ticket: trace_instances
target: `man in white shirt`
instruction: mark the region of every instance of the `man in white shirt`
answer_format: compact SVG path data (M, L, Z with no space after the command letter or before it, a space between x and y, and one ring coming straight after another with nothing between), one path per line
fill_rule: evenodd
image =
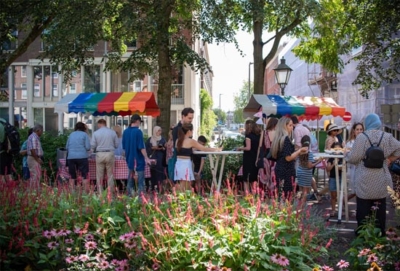
M91 143L91 147L96 153L96 178L97 192L101 195L103 188L104 169L106 169L108 180L108 189L114 192L114 179L113 175L114 167L115 160L114 151L118 146L118 139L117 135L114 130L111 129L106 126L106 122L104 119L100 119L97 123L99 129L94 132L92 138Z
M309 129L308 129L301 124L296 116L292 116L291 119L293 123L294 128L293 135L295 142L295 148L296 150L300 148L301 148L301 140L304 135L306 135L310 136L310 132Z

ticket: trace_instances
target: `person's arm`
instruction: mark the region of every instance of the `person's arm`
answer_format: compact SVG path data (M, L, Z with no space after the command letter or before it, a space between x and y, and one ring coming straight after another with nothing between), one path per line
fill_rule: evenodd
M142 147L141 152L143 155L145 159L145 163L148 164L150 164L150 160L148 156L145 148L143 148Z
M196 149L200 151L214 152L221 151L221 148L212 148L206 147L197 142L196 140L192 139L191 140L191 147Z
M288 162L290 162L294 160L301 154L308 151L308 147L304 147L300 148L294 152L290 155L285 157L285 160Z
M26 156L27 154L27 141L25 141L21 147L20 154L22 156Z
M205 161L205 157L201 157L201 160L199 169L198 174L201 174L202 171L204 166Z
M36 149L31 149L31 156L35 159L37 163L42 164L42 162L43 162L37 154L36 151Z
M94 132L92 137L91 144L91 148L94 152L96 150L97 144L96 139L96 135Z
M249 151L251 148L251 139L247 137L246 138L245 143L246 141L246 146L244 147L238 147L237 150L240 151Z
M91 148L89 136L86 134L85 139L85 147L86 151L90 151Z

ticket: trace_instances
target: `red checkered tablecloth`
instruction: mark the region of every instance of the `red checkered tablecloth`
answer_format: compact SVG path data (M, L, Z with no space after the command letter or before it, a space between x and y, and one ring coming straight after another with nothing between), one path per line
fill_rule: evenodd
M122 179L126 179L128 178L129 170L126 163L125 159L115 159L114 178L118 180ZM68 169L65 165L65 159L59 159L61 166L58 170L59 170L59 176L64 178L69 179L70 177L68 170ZM89 179L92 180L96 180L96 163L95 159L89 159ZM103 174L106 175L106 172Z

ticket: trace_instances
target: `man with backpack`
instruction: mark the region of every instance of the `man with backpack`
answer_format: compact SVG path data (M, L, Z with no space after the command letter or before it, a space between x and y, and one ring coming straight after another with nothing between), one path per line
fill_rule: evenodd
M2 118L0 118L0 181L3 181L12 180L11 172L12 166L12 159L13 159L12 155L8 150L8 140L6 132L6 128L5 126L7 122L7 121Z
M392 134L381 131L381 122L379 116L375 114L368 114L364 120L365 132L357 136L350 152L346 153L345 158L348 162L355 165L355 191L357 198L357 210L356 217L358 225L357 234L360 226L364 224L366 219L375 213L376 224L381 230L382 235L385 235L386 219L386 198L388 195L387 186L393 187L392 179L388 167L390 163L400 157L400 142L393 137Z

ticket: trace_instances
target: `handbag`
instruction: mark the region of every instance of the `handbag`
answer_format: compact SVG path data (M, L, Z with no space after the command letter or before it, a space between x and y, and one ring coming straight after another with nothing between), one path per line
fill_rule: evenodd
M258 153L257 151L256 167L259 169L264 168L264 157L265 157L264 153L264 149L262 144L263 140L263 138L264 130L261 134L259 144Z
M397 162L399 162L398 160L393 162L389 165L389 170L392 172L397 175L400 175L400 164Z
M154 164L152 161L149 165L150 169L155 169L157 165L157 161L156 160ZM153 157L155 153L155 150L153 150L153 151L149 157L149 159L154 159Z

